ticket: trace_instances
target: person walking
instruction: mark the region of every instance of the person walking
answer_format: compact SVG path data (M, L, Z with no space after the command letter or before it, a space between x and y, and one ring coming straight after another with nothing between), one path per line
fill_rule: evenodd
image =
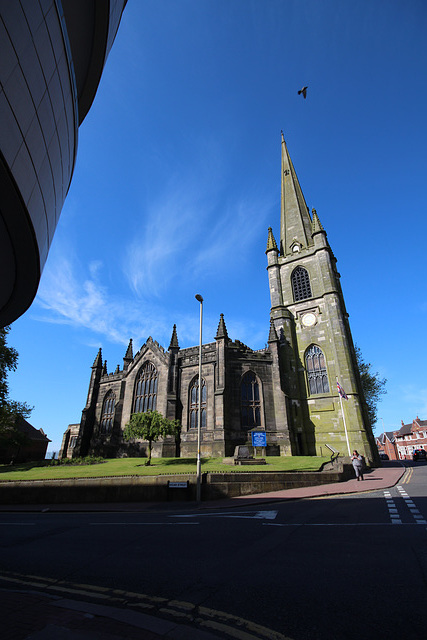
M358 481L362 480L363 482L363 464L364 466L363 458L361 454L359 454L357 450L354 450L351 459L354 470L356 475L356 478Z

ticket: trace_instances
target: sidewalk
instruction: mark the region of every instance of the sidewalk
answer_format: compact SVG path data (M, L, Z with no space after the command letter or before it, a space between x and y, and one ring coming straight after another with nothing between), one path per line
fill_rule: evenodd
M192 626L122 608L114 607L49 595L35 591L14 590L1 588L2 640L117 640L121 639L138 640L158 640L166 638L173 640L217 640L225 634L216 635ZM285 490L203 503L198 508L211 510L264 504L287 500L305 499L380 490L395 486L406 471L405 466L390 461L380 468L370 470L365 474L363 482L353 479L339 483ZM97 511L124 512L144 512L148 511L194 509L196 503L186 502L171 502L167 503L124 503L69 505L34 505L0 506L0 512L93 512ZM239 638L234 627L233 636ZM258 637L244 634L244 638ZM280 634L271 636L279 640Z
M401 463L391 461L383 463L385 466L368 470L364 475L364 481L357 481L356 478L342 482L315 486L291 489L254 495L241 496L227 500L219 501L213 501L203 506L221 505L225 507L267 503L278 501L309 498L323 497L337 495L358 493L385 489L396 485L407 469Z

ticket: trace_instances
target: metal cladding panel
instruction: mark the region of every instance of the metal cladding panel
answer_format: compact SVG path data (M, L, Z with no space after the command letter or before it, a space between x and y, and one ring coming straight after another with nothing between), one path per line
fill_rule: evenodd
M2 53L0 65L0 163L2 198L0 214L6 231L0 235L0 254L13 255L14 259L8 261L0 282L0 326L9 323L24 312L33 300L73 172L77 142L77 107L75 85L60 14L56 2L22 0L18 2L2 3L0 14L0 49Z
M62 0L67 31L70 43L76 79L79 110L79 126L86 116L92 104L96 94L106 60L115 38L124 8L127 0Z
M26 310L34 298L74 170L78 137L78 125L88 112L96 93L106 58L116 35L126 0L15 0L0 4L0 185L1 191L0 214L0 249L2 272L0 283L0 326L10 323Z

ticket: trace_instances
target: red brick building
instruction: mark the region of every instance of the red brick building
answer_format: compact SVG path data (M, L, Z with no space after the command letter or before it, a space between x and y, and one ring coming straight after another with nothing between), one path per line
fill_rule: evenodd
M400 459L412 459L414 449L424 449L427 453L427 420L420 420L418 416L411 423L407 424L402 423L401 429L395 433L395 438L398 457Z
M396 432L391 431L389 432L385 432L375 438L376 443L379 453L387 454L390 460L395 460L399 459L397 449L395 435Z

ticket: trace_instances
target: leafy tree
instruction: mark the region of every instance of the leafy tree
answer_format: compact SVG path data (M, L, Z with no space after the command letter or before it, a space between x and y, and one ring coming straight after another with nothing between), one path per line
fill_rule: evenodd
M364 361L360 348L356 345L355 347L357 362L361 378L362 386L366 402L369 420L372 427L377 422L377 405L380 400L380 396L387 393L385 387L387 380L384 378L380 378L378 373L372 373L371 369L372 365Z
M28 418L33 408L26 403L14 401L9 398L9 391L7 379L8 373L17 369L18 353L15 348L7 346L7 337L10 330L10 325L0 329L0 444L14 444L18 447L24 443L25 437L16 427L17 421L21 418Z
M175 435L179 429L179 420L169 420L165 418L157 411L149 411L141 413L133 413L123 432L123 436L126 441L133 439L148 440L148 459L145 466L151 465L152 443L157 441L159 437L164 437L168 435Z

